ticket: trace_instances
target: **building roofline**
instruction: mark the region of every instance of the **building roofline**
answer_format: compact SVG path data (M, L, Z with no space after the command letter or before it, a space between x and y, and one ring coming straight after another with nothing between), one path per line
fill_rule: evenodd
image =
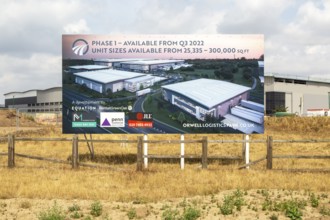
M221 80L207 79L200 78L202 79L197 79L178 83L167 85L161 86L163 89L171 91L186 97L210 109L219 104L227 101L231 99L236 96L243 94L251 90L252 88L241 85ZM197 91L198 86L204 87L204 89ZM213 91L213 96L214 97L210 98L212 94L209 93ZM207 97L207 99L204 98Z
M325 78L310 76L306 76L292 75L288 74L274 73L265 73L264 76L267 77L281 78L285 79L302 80L313 82L328 83L330 83L330 78Z
M20 92L22 91L15 91L9 92L4 94L4 96L12 93L18 93L22 94L33 91L39 92L37 91L46 91L59 88L63 88L59 86L57 87L53 87L45 89L33 89Z

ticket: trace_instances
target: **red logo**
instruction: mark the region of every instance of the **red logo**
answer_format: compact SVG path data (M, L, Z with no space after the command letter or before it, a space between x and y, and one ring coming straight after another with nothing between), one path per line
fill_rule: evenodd
M143 120L144 116L143 113L140 112L136 114L136 119L139 120Z

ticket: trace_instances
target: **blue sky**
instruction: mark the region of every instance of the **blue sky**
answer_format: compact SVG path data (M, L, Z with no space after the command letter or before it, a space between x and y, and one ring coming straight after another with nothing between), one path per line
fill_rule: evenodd
M124 0L118 1L90 0L42 0L1 0L0 19L1 40L0 45L0 103L4 103L2 94L12 91L23 91L31 89L41 89L61 85L61 34L68 34L198 34L265 34L265 71L287 74L302 75L315 75L330 78L330 71L327 65L330 52L330 1L324 0L307 1L301 0L252 0L248 1L240 0L191 0L187 1L179 0L144 0L134 1Z

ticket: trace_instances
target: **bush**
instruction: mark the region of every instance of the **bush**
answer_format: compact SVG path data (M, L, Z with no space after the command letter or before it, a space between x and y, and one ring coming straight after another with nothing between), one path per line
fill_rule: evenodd
M27 209L28 209L32 206L30 202L28 201L24 201L20 204L20 208Z
M196 209L192 207L190 207L184 211L183 215L183 219L186 220L195 220L201 216L200 210Z
M56 202L55 202L53 206L46 211L42 211L39 215L38 218L40 220L65 220L66 215L62 212L62 208L59 206L58 206Z
M231 195L227 196L225 196L223 203L224 204L220 206L220 212L224 215L228 215L233 213L235 206L236 208L236 210L240 211L242 206L246 204L245 203L243 196L243 192L238 189Z
M102 213L102 209L103 209L102 205L99 201L95 201L95 202L91 204L91 210L90 214L95 217L97 217L101 215Z
M310 200L311 204L312 207L317 208L319 204L319 200L315 195L313 192L310 196Z
M77 219L83 216L83 214L81 214L77 211L74 211L70 216L71 218L76 219Z
M137 217L137 214L135 209L133 208L131 208L127 213L127 215L129 219L133 219Z
M80 207L76 204L74 204L68 208L69 212L79 211L80 209Z
M179 211L177 210L167 209L163 212L162 217L162 219L165 220L174 220L178 219Z
M233 213L234 205L232 196L225 196L223 203L224 204L220 206L220 210L221 214L225 215L229 215Z

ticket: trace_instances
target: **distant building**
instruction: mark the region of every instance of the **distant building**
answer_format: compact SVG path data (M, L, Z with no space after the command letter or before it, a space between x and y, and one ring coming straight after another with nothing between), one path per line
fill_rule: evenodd
M69 66L67 69L69 72L74 73L78 72L93 71L108 69L111 67L100 65L77 65L75 66Z
M266 114L271 114L277 111L282 111L286 109L287 112L292 113L299 115L306 115L309 109L330 109L330 79L322 79L313 77L299 76L285 75L281 74L265 73L265 80L264 88L265 94Z
M146 60L148 59L132 58L122 58L118 59L94 59L94 63L95 65L99 65L106 66L110 68L121 68L121 63L124 62L133 61Z
M185 61L183 60L141 60L137 61L133 61L121 62L121 68L125 70L131 71L148 73L154 71L158 69L162 69L167 67L168 69L172 66L175 67L173 66L183 65Z
M251 88L244 86L219 80L205 79L198 79L189 81L162 86L164 99L172 104L177 106L190 114L195 116L198 120L205 120L205 115L210 115L216 118L222 117L229 113L231 108L239 104L243 100L248 100L249 92Z
M62 87L54 87L49 89L41 90L30 90L22 92L11 92L4 94L5 98L5 108L14 108L21 109L27 112L53 112L62 110Z

